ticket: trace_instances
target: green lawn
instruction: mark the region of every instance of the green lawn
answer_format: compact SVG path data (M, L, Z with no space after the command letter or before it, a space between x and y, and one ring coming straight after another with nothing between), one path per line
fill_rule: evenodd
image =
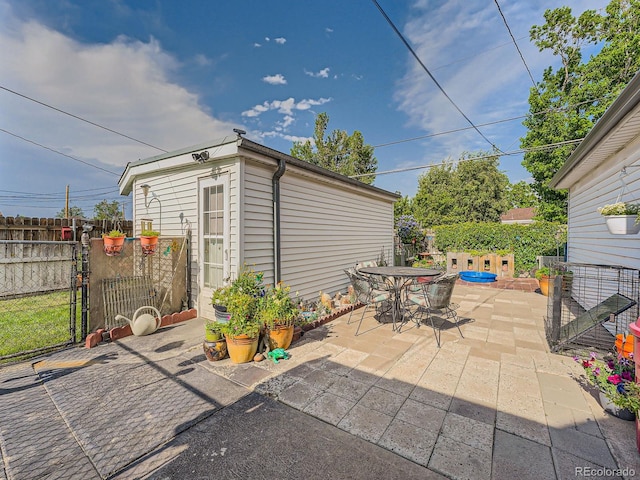
M8 300L0 300L0 357L20 352L67 342L70 340L69 323L69 291L58 292L31 296ZM80 340L81 329L80 324L80 299L78 295L78 303L76 311L76 340Z

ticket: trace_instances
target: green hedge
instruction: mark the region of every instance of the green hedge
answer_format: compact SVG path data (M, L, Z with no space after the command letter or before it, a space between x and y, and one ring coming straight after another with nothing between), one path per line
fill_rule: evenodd
M515 270L517 275L530 271L537 266L536 261L536 256L545 255L556 255L559 247L561 256L564 252L563 247L566 242L566 225L552 222L536 222L529 225L490 223L465 223L435 227L435 246L441 253L454 252L467 252L476 255L487 253L496 253L500 254L513 253L515 261Z

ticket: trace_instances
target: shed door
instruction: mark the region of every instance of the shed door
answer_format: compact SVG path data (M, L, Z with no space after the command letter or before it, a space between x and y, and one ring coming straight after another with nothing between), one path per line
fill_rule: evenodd
M228 176L221 176L215 179L205 179L200 182L200 219L199 256L201 260L200 277L200 290L198 298L198 312L201 317L213 319L214 313L211 303L211 297L214 290L224 285L224 279L229 277L229 217Z

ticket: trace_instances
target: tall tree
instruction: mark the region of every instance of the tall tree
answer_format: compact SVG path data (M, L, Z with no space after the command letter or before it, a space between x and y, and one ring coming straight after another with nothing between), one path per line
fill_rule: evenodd
M325 134L328 126L329 118L326 113L321 113L316 117L313 141L309 140L302 142L294 142L290 152L292 156L308 162L347 176L366 174L373 174L377 169L377 160L373 155L374 147L365 144L361 132L355 131L349 136L346 131L335 130L325 138ZM375 174L356 178L363 183L372 184L375 179Z
M414 214L422 225L430 226L466 222L496 222L500 220L500 215L509 208L506 195L506 190L509 183L507 176L498 169L498 156L489 155L485 152L465 154L456 166L452 163L431 167L428 172L420 176L418 190L413 201Z
M551 66L544 71L542 81L530 91L529 102L530 107L529 114L523 123L527 128L527 133L521 140L521 147L534 150L525 153L523 164L535 179L532 185L539 198L538 216L551 221L566 221L567 192L548 189L549 181L562 166L575 147L577 143L565 144L552 149L534 148L583 138L626 85L640 67L640 2L636 0L611 0L604 15L588 9L576 19L568 6L544 12L545 24L541 26L533 26L530 31L531 38L540 51L549 50L560 59L560 65L555 72ZM600 51L583 63L583 50L591 44L601 45Z
M84 218L84 214L81 208L76 206L70 206L68 214L69 218ZM55 217L58 218L65 218L65 210L64 208L59 212L57 213Z
M514 184L509 185L506 190L507 200L510 208L515 208L538 207L539 203L537 196L530 184L523 181L521 181Z
M94 206L94 219L101 220L114 220L123 219L123 215L119 204L116 200L109 202L107 200L103 200Z

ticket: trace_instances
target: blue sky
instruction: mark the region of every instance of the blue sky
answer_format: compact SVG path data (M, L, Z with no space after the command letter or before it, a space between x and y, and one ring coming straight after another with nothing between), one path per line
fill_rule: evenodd
M117 180L128 162L220 138L239 128L247 130L247 138L288 154L293 141L312 137L316 114L326 112L330 118L328 130L361 131L367 144L374 145L380 172L454 160L463 152L488 151L491 145L477 133L432 81L370 0L280 0L212 1L0 0L0 211L6 216L52 217L64 207L65 187L69 185L72 205L80 206L88 217L100 200L123 202L129 219L132 200L117 193ZM485 0L409 1L377 0L454 103L503 152L518 150L531 80L494 1ZM549 53L540 53L527 37L532 24L544 24L544 10L567 5L577 14L586 9L603 9L608 2L600 0L553 0L500 1L499 6L536 82L546 67L556 63ZM413 197L422 169L377 176L375 186ZM503 156L500 167L513 182L529 179L520 155ZM35 100L148 144L140 143L39 104Z

